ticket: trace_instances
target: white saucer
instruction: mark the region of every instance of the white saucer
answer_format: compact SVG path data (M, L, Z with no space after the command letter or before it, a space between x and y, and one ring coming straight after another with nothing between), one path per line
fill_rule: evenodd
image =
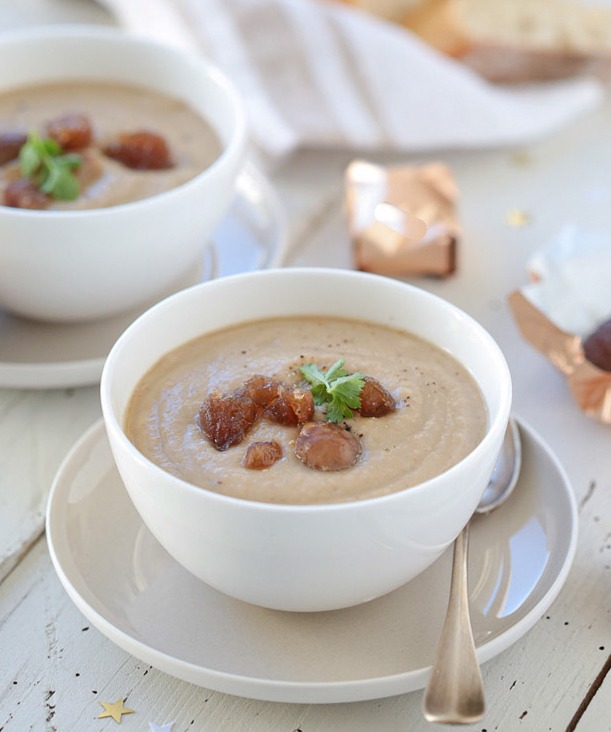
M47 512L47 535L53 564L68 594L88 620L118 646L162 671L195 684L223 692L265 700L304 703L348 702L394 695L424 687L441 629L450 581L450 550L414 581L376 601L346 610L307 614L267 610L232 599L213 590L175 563L143 526L116 472L102 423L97 423L80 439L60 467L52 489ZM520 423L524 446L522 478L508 503L487 516L477 516L472 523L469 564L473 626L480 662L487 661L514 643L537 622L556 597L567 576L577 544L577 511L571 487L559 462L532 429Z
M83 386L98 383L106 355L119 335L146 308L144 307L108 319L80 324L55 324L32 321L13 316L0 309L0 387L19 388L55 388ZM200 267L173 289L179 289L200 281L238 272L275 267L282 264L286 242L284 216L274 190L266 178L253 165L247 165L240 174L236 183L236 196L228 213L214 235L212 247L207 249Z

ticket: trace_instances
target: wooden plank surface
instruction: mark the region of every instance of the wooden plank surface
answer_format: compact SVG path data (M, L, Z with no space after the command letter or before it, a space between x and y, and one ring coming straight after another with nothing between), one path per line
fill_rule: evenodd
M98 387L76 389L35 391L0 389L0 582L43 531L47 496L52 480L63 457L81 433L100 416Z

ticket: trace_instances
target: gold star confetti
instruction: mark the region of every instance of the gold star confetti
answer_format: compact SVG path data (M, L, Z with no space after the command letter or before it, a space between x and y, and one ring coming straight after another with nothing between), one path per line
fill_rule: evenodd
M512 161L517 165L522 166L527 166L533 164L533 157L529 152L525 150L521 150L514 153L512 157Z
M522 228L528 225L531 221L531 216L527 213L522 210L518 209L513 209L508 211L506 215L506 222L514 228Z
M115 722L120 723L122 715L134 713L134 710L124 707L124 699L119 699L113 703L99 702L103 707L105 711L100 714L98 718L112 717Z

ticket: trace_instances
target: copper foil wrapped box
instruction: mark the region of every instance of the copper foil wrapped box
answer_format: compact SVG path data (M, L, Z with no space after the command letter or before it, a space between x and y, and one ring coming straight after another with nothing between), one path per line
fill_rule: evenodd
M447 277L456 270L456 252L461 231L456 212L458 192L451 170L442 163L435 162L420 166L396 166L386 167L358 160L349 165L345 173L345 208L348 230L352 240L355 265L358 269L391 276L424 276Z
M611 247L607 236L567 226L559 236L533 258L528 268L531 282L509 296L510 308L523 337L545 356L566 377L568 388L579 407L588 415L606 424L611 424L611 286Z

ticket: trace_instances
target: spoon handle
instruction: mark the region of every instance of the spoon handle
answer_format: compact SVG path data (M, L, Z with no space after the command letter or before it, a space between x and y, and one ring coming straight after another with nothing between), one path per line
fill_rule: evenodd
M454 542L452 575L448 608L435 661L423 699L423 712L427 721L450 724L466 724L476 722L483 717L485 708L483 683L475 648L470 621L468 601L467 564L469 526L468 524Z

